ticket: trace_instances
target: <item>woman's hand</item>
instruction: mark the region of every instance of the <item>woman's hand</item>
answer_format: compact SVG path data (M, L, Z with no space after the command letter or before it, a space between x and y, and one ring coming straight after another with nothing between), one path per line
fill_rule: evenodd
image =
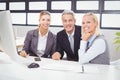
M24 50L20 52L20 56L24 57L28 57L27 56L26 50L25 52Z
M84 33L82 36L82 40L85 41L86 41L94 34L91 32L87 32L89 33Z

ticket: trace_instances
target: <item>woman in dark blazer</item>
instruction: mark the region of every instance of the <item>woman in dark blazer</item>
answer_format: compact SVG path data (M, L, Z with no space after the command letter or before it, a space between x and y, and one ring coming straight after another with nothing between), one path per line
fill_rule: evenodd
M46 57L44 58L51 57L51 55L55 52L56 44L56 37L53 33L49 31L50 22L51 16L50 18L50 13L47 11L41 11L40 13L39 24L39 28L38 28L34 30L28 31L28 32L25 39L23 49L20 53L21 56L26 57L28 55L33 56Z

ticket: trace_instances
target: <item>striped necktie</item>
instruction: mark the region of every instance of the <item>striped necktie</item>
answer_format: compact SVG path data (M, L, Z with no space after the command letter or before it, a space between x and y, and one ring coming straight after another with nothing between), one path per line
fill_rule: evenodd
M89 40L87 43L86 50L86 52L89 48L89 42L90 44Z

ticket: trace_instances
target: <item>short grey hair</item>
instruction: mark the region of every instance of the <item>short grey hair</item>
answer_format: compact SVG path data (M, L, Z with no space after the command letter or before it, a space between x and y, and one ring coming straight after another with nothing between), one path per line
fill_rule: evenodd
M65 10L62 12L62 16L66 14L69 14L73 16L74 17L75 17L75 13L71 10Z

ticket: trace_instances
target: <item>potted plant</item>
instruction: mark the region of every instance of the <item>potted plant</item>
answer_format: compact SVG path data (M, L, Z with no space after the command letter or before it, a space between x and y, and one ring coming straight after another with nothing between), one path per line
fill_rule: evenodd
M115 36L116 35L115 39L114 37L114 42L113 43L117 45L116 50L116 52L118 52L120 48L120 32L116 32Z
M116 52L118 52L120 48L120 32L117 32L115 33L116 37L114 39L113 45L114 43L116 46ZM117 60L111 63L117 65L116 67L120 70L120 59Z

